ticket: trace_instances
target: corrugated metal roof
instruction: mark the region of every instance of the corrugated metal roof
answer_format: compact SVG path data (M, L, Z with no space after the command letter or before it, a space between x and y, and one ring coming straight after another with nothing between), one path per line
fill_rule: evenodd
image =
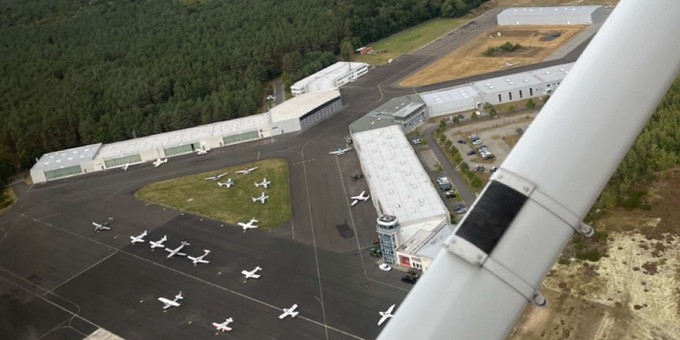
M369 65L365 63L353 62L337 62L309 76L298 81L291 86L293 88L303 88L314 82L323 80L328 78L335 79L340 77L350 72L351 70L360 68Z
M447 218L449 213L416 155L399 126L390 126L383 128L356 133L353 138L373 199L379 203L383 213L394 215L398 218L401 225L417 222L439 216Z
M44 171L47 171L71 167L71 166L80 165L83 161L92 160L95 156L102 145L101 143L78 147L65 150L48 153L43 155L32 168L32 170L37 169Z
M332 90L318 91L303 94L292 98L274 107L270 110L272 118L272 122L278 122L294 118L299 118L326 103L340 97L340 92L337 88Z

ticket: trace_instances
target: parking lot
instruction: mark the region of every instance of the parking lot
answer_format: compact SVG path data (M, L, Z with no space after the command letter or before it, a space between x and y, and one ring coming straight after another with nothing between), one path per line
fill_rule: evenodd
M515 115L492 119L482 119L477 122L468 124L458 128L448 127L445 132L446 135L458 149L465 162L467 162L471 169L478 165L484 166L484 172L488 172L490 168L500 166L520 136L517 129L521 129L525 132L527 127L535 117L537 113ZM486 146L495 158L484 160L477 150L482 146ZM481 141L479 145L473 145L469 138L472 134L476 134ZM465 140L465 145L457 142L459 140ZM475 151L474 155L467 155L471 151Z

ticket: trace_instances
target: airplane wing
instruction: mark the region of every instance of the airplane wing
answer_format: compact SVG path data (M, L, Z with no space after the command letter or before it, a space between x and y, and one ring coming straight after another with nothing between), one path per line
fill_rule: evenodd
M360 200L354 199L351 204L351 206L352 206L356 205L359 201Z
M384 323L388 318L388 314L384 314L378 322L377 325L379 326L383 324L381 323Z
M284 311L285 312L278 316L280 317L277 318L281 319L285 319L284 318L289 315L288 312Z
M390 306L386 312L386 314L391 314L395 306L395 304L394 304Z
M244 269L241 273L245 276L247 277L251 274L245 270Z

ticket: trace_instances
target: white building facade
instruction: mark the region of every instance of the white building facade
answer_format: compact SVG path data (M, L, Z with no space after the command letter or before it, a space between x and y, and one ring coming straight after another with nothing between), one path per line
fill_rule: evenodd
M353 81L366 74L369 69L369 65L365 63L351 62L338 62L291 85L291 93L296 96L306 93L328 90L336 88Z
M604 14L604 10L602 6L564 6L560 7L531 7L509 8L504 10L497 15L497 22L499 26L508 25L538 25L542 26L553 25L591 25L600 17Z

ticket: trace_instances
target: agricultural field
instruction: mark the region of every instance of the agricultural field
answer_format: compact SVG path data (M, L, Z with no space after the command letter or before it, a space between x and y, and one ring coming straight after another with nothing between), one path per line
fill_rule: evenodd
M234 225L238 222L247 222L253 217L257 219L259 228L272 229L286 222L291 218L290 195L287 162L282 159L270 159L261 161L173 179L150 184L138 190L135 196L141 200L166 206L190 213L211 218ZM263 191L269 197L264 205L259 202L253 202L251 198L260 196ZM247 176L234 173L247 167L259 167ZM255 187L254 182L262 182L263 178L271 181L269 188ZM236 183L230 188L218 186L217 181L226 182L230 178ZM208 180L204 178L224 173L228 174L216 181Z

